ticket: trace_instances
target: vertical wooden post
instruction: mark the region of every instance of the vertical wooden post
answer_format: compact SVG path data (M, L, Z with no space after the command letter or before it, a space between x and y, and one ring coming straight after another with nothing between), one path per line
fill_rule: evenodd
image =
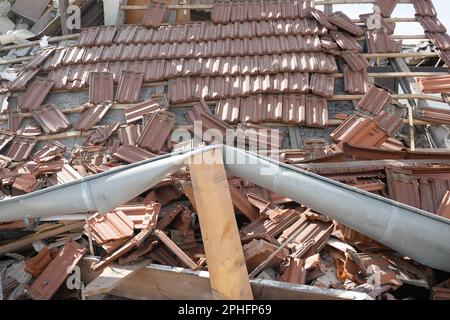
M59 5L60 19L62 34L64 36L69 34L69 31L67 25L67 14L68 0L59 0Z
M226 175L221 150L217 149L203 153L202 159L196 156L190 162L189 166L202 235L214 299L249 300L253 298L244 256Z

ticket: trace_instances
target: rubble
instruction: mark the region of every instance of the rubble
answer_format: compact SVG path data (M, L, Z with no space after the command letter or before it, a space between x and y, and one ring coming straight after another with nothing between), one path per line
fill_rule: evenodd
M323 13L309 0L215 2L200 15L206 20L172 24L178 18L176 6L153 2L145 11L140 25L101 25L103 10L95 10L92 1L78 1L84 21L79 34L65 28L63 15L47 0L37 1L34 7L18 0L3 9L14 24L27 26L33 37L23 43L26 52L7 71L16 77L2 76L0 95L0 297L5 300L26 299L43 300L72 298L193 299L335 299L396 300L404 288L413 299L417 288L428 290L430 299L449 299L449 246L446 240L450 232L450 152L433 148L436 142L416 127L450 125L449 109L413 104L414 99L431 99L428 94L448 94L448 75L405 78L420 92L399 94L398 88L380 81L373 73L382 64L390 65L404 53L404 45L393 37L395 24L383 19L377 27L371 24L371 12L356 22L343 12ZM450 41L431 1L412 0L418 19L441 59L436 65L449 62ZM231 153L253 161L251 165L228 162L196 165L189 160L212 153L222 153L225 160ZM377 1L384 19L389 19L395 7L394 2ZM32 42L43 34L60 37L37 49ZM0 48L7 59L16 58L17 44ZM273 174L261 175L262 168L276 169ZM414 133L407 139L403 133L408 126ZM187 10L190 19L199 14ZM219 209L206 219L212 207ZM415 141L429 141L416 147ZM229 278L217 277L229 272Z

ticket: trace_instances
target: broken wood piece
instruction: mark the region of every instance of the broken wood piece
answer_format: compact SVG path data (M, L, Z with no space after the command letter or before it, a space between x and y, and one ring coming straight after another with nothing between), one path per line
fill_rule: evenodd
M151 262L151 260L144 260L132 265L124 266L114 265L106 267L97 278L88 284L82 293L84 297L89 297L108 293L112 291L124 281L133 275L139 270L148 266Z
M190 161L189 166L195 199L209 272L210 272L213 295L216 299L253 299L253 294L250 286L245 259L241 243L226 173L223 163L222 151L218 149L201 153L199 157L193 157Z
M169 237L163 232L160 230L155 230L155 235L182 261L184 265L193 270L197 269L197 264L190 259Z
M59 227L53 228L49 230L44 230L10 243L0 246L0 255L4 255L4 254L17 251L28 247L32 245L32 243L36 241L45 239L59 235L69 231L72 231L83 228L85 221L77 222L68 222L63 225Z

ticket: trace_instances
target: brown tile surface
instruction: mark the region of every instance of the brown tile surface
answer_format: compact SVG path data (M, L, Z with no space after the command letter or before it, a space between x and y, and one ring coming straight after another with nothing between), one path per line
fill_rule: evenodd
M23 117L22 113L16 111L10 110L8 112L8 129L13 132L17 132L20 129L23 118Z
M114 96L113 95L114 86L113 77L112 73L108 72L90 72L89 77L89 102L93 104L97 104L102 103L108 101L113 101Z
M334 31L330 31L330 35L339 46L342 50L355 51L362 52L362 48L360 44L356 41L355 37L352 36L343 32Z
M4 149L14 138L14 134L13 132L9 132L1 130L0 131L0 151Z
M167 12L167 7L165 4L159 3L151 3L144 17L141 24L146 27L152 28L156 28L160 26L164 20L165 17Z
M446 75L442 76L434 76L430 77L418 78L417 79L418 82L421 87L423 93L450 93L450 76Z
M369 64L366 58L360 54L358 53L352 52L346 51L348 52L342 52L342 56L347 63L351 68L354 71L360 71L368 68Z
M39 67L38 69L23 70L23 71L19 73L18 77L13 81L8 84L8 89L12 91L18 91L25 90L29 81L40 71Z
M29 294L34 300L50 300L52 297L64 282L71 271L71 268L77 264L86 252L87 250L75 242L73 241L68 241L63 248L53 260L49 263L45 269L30 287Z
M387 18L391 16L394 10L397 5L397 0L378 0L374 3L380 8L380 12L381 16Z
M367 90L369 86L368 75L367 70L363 70L355 72L347 65L343 65L344 80L344 84L345 90L350 94L364 94Z
M359 102L358 105L358 109L366 111L373 115L377 115L390 104L392 100L391 98L391 94L387 91L376 86L371 85L367 92Z
M40 68L49 57L53 54L55 50L54 48L49 48L51 49L45 49L43 50L33 57L33 58L26 66L27 69L35 69Z
M37 255L32 258L28 259L26 262L25 271L31 273L34 277L38 277L45 269L50 262L55 258L56 254L55 250L53 249L48 249L48 247L44 247Z
M372 31L366 31L367 44L369 52L374 53L389 53L400 52L402 47L402 42L393 40L391 38L386 31L382 30L374 30Z
M4 113L8 110L9 104L9 102L8 101L11 94L10 92L0 93L0 114Z
M122 72L122 74L116 94L116 101L120 103L135 103L139 101L139 98L142 84L145 76L141 73L127 72Z
M104 244L110 241L127 239L134 235L134 222L126 215L120 211L116 211L111 213L103 214L98 213L92 216L88 221L88 225L85 225L86 232L89 228L93 238L98 244Z
M311 82L310 86L312 94L318 95L324 97L332 97L334 93L334 89L335 79L334 77L316 73L311 76Z
M87 146L99 144L108 140L111 136L119 127L120 123L118 122L113 122L96 128L89 133L89 134L83 142L83 145Z
M18 106L20 110L25 112L38 107L42 104L50 91L53 87L55 83L52 81L45 78L36 78L30 85L24 95L20 98L18 102Z
M92 46L96 44L97 35L99 34L100 27L93 27L89 28L83 28L80 35L78 39L77 46Z
M102 103L104 104L92 105L87 105L81 116L74 125L74 129L82 131L87 131L93 126L100 122L100 121L112 106L112 103Z
M36 140L26 137L17 136L13 141L6 154L6 156L18 162L22 161L27 160L33 149L36 144Z
M328 21L330 22L341 29L346 31L351 34L355 36L363 36L364 34L364 30L352 22L350 18L342 12L338 11L339 12L335 12L330 15L328 15Z
M66 130L71 126L69 121L65 115L63 114L61 110L54 105L47 105L39 107L30 110L33 117L38 123L46 133L51 134L62 132Z
M168 101L166 96L161 96L159 97L154 97L147 101L139 104L133 107L130 107L125 110L125 117L128 124L137 121L141 120L143 115L149 114L156 111L161 110L167 110L169 105Z
M175 126L175 115L171 113L164 111L158 111L151 114L146 122L147 123L142 132L142 133L137 142L138 146L142 148L146 149L151 152L158 153L160 152L169 138Z
M446 27L444 26L440 20L436 17L427 16L423 16L417 15L416 17L426 32L435 33L446 33L447 31Z
M412 0L412 2L418 15L423 16L436 16L436 11L433 4L431 0Z
M67 147L63 144L57 141L52 141L39 150L32 155L31 158L34 161L38 163L48 162L63 157L67 149Z

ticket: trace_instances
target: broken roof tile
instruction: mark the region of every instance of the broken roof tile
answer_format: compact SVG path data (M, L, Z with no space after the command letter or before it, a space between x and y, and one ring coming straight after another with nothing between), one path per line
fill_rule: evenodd
M98 144L104 142L109 139L112 134L117 130L120 124L119 122L114 122L112 123L106 124L105 126L101 126L96 128L89 133L89 134L83 142L83 146L88 146Z
M50 300L52 297L63 283L72 271L74 266L78 263L85 253L88 250L72 240L70 240L65 243L64 247L53 260L49 263L45 269L33 283L29 290L29 295L35 300Z
M156 111L150 115L140 137L137 142L138 146L148 150L155 153L159 153L169 138L175 126L175 115L171 113L164 111Z
M310 86L311 90L312 93L323 97L332 97L334 93L334 88L335 78L331 76L329 76L322 74L314 73L311 77L311 82Z
M46 133L51 134L62 132L66 130L70 127L70 123L66 116L62 112L61 110L54 105L50 104L32 109L31 112L33 117L38 123Z
M374 53L389 53L400 52L402 47L402 42L393 40L387 33L386 31L382 30L373 30L371 31L367 30L366 33L367 44L369 52Z
M382 128L391 136L395 134L403 125L403 119L395 115L389 114L389 113L385 111L381 111L374 119L379 125Z
M108 101L113 101L114 96L113 95L114 85L113 78L113 74L109 72L89 72L89 102L93 104L97 104L102 103Z
M344 52L342 52L342 56L347 63L352 69L354 71L360 71L368 68L369 64L367 60L362 54L348 51Z
M30 137L42 135L42 128L41 130L40 126L30 125L28 125L22 130L21 135L26 136L30 136Z
M374 5L378 6L379 7L381 16L385 18L389 18L392 14L397 4L397 0L377 0Z
M371 85L368 90L361 100L359 101L358 106L359 109L369 112L370 114L377 115L391 103L391 95L389 92L374 85Z
M137 121L141 120L143 115L149 114L156 111L161 110L168 110L168 104L167 97L164 95L159 97L154 97L147 101L139 104L135 106L127 108L125 111L125 116L127 124Z
M54 53L55 49L56 48L51 48L49 49L45 49L41 51L36 55L34 56L32 60L27 63L26 68L29 69L36 69L41 67L50 56Z
M67 147L63 144L57 141L52 141L46 145L31 156L32 160L38 163L48 162L54 160L63 156L67 149Z
M166 5L162 3L158 3L152 2L149 6L146 13L145 14L141 23L143 26L151 28L156 28L160 26L164 20L165 17L167 12L167 5Z
M412 2L418 15L423 16L430 16L435 17L437 14L433 4L431 0L412 0Z
M11 94L10 92L5 92L0 94L0 114L5 113L8 109L9 104L8 100Z
M122 145L135 145L138 139L141 134L141 125L137 124L131 124L127 126L119 128L118 133L119 140Z
M369 86L368 75L367 70L364 69L360 71L354 71L347 65L343 65L344 77L344 82L345 90L350 94L364 94Z
M122 74L116 94L116 101L120 103L134 103L138 102L142 84L145 76L141 73L137 73L125 71Z
M362 52L362 48L360 44L358 43L354 37L343 32L334 31L330 31L330 35L339 46L341 49L345 50Z
M15 133L2 130L0 130L0 151L4 149L14 138L14 134Z
M25 90L27 85L30 80L34 78L34 77L40 70L38 67L37 69L25 70L19 73L19 74L16 79L8 84L8 89L12 91L18 91Z
M22 113L16 111L10 110L8 112L8 129L13 132L17 132L20 128L23 118L23 117Z
M150 159L156 157L156 155L152 153L140 148L133 145L124 145L120 147L119 148L113 155L116 158L127 163L134 163Z
M93 126L100 122L103 117L112 106L112 103L101 103L103 104L91 105L87 105L87 108L83 112L81 116L78 120L74 125L74 128L81 131L87 131Z
M37 142L36 140L28 137L17 136L13 141L6 154L6 156L12 159L17 162L23 161L27 160Z
M328 15L328 21L335 25L336 26L346 31L355 36L363 36L364 34L364 30L352 22L350 18L342 12L338 11Z
M89 218L87 223L84 229L91 233L93 238L97 243L101 245L106 243L110 241L127 239L134 235L134 222L126 215L120 211L114 211L116 212L108 213L104 214L98 213Z

